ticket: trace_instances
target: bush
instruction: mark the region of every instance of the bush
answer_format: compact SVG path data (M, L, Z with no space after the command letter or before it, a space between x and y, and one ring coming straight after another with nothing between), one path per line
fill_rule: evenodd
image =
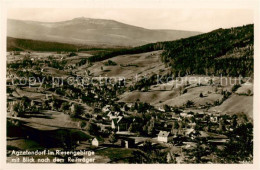
M239 84L235 84L232 88L232 92L236 92L239 87L241 87L241 85Z
M69 57L76 56L78 55L74 52L72 52L68 55Z
M188 100L185 105L187 108L188 108L194 105L194 102L190 100Z
M113 133L109 135L109 142L113 144L117 142L118 139L117 138L115 134L116 133Z
M189 90L185 89L183 90L183 94L187 93L187 91Z
M112 61L113 60L109 60L103 64L106 66L113 66L117 65L117 63Z
M77 104L73 104L70 109L71 112L70 115L72 118L76 118L82 116L83 115L83 111L84 111L83 107Z

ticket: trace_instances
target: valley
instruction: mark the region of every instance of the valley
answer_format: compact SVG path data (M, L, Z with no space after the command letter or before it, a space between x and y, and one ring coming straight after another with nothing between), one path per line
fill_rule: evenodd
M70 150L77 151L84 149L95 152L96 163L216 163L224 162L231 163L252 162L253 98L254 94L253 83L253 43L252 24L241 27L215 30L211 32L183 39L159 42L152 40L144 45L132 47L128 47L86 46L80 50L79 45L58 43L54 42L50 43L39 40L29 40L9 39L9 50L7 54L7 141L8 161L12 160L11 150L41 149L46 148L54 151L58 149L65 151ZM35 41L45 46L48 50L31 50L37 48L32 45ZM56 26L70 27L71 22L82 23L82 19L69 22L63 22ZM68 159L81 158L76 156L60 157L67 163ZM234 160L237 152L242 152L241 156ZM22 40L28 42L26 46L19 44ZM33 25L38 29L38 23L28 23ZM57 27L49 23L45 27ZM137 44L127 40L131 45ZM119 24L112 21L113 26ZM70 36L80 36L75 33Z

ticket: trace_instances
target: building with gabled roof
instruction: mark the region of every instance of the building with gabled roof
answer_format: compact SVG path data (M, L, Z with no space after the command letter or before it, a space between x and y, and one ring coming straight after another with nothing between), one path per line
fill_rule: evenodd
M91 142L92 145L97 147L101 144L104 143L98 138L94 138Z
M168 139L170 132L164 131L160 131L158 135L158 139L157 137L158 141L167 143L168 141Z

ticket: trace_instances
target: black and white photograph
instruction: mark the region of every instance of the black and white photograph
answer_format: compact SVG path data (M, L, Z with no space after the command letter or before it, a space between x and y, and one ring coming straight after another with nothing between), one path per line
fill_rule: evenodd
M5 94L0 97L4 110L1 115L4 122L5 160L1 160L9 165L40 164L55 164L60 165L77 164L87 168L88 164L165 164L169 165L206 164L252 165L257 163L255 142L258 123L255 103L257 92L255 70L258 65L255 60L256 25L260 24L256 20L258 14L253 4L257 1L238 1L237 4L249 4L228 7L210 7L198 6L203 1L198 1L196 8L182 6L178 7L149 7L145 8L112 6L104 7L106 2L102 1L103 6L88 7L87 3L76 8L67 6L63 7L31 6L20 7L16 6L5 9L5 17L0 18L5 21L5 27L1 26L5 44L1 58L4 71L3 77ZM150 1L156 4L162 1Z

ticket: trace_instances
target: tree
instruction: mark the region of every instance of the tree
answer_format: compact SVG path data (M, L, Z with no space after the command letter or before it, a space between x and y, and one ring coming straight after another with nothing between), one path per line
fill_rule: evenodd
M63 102L61 105L60 110L63 112L67 112L69 109L69 103L67 102Z
M157 149L153 147L151 141L147 140L145 141L144 142L143 146L143 150L145 153L145 163L167 163L167 153Z
M183 92L183 86L179 86L178 88L180 96Z
M24 115L25 109L24 105L20 102L22 101L15 101L11 106L10 111L13 117L14 115L16 118L16 116L20 117Z
M69 57L76 56L78 55L74 52L72 52L68 55Z
M163 107L165 111L166 112L170 112L171 110L170 106L169 106L165 104Z
M147 133L148 135L152 135L154 131L154 124L151 123L148 127L147 129Z
M175 111L173 112L179 115L182 111L179 109L175 107L173 111Z
M230 139L228 143L225 146L224 150L217 153L220 158L225 159L223 160L227 163L238 163L244 161L251 162L253 159L253 127L252 123L244 123L246 124L241 124L241 125L234 129L232 133L230 133Z
M188 108L194 105L194 102L190 100L188 100L185 105L187 108Z
M86 131L91 134L95 134L95 129L93 124L89 122L87 122L85 128Z
M70 116L72 117L76 117L74 118L82 116L83 112L83 107L77 104L72 104L71 108L70 109Z
M142 131L146 134L148 130L148 126L146 125L145 124L142 128Z
M248 88L247 94L249 97L252 93L250 89L249 90Z
M82 129L84 129L86 126L87 125L85 121L80 121L78 126Z
M221 119L219 122L219 129L220 133L226 130L225 127L225 121Z
M239 84L235 84L232 88L232 92L236 92L239 87L241 87L241 85Z
M114 132L110 134L109 137L109 142L113 144L117 142L118 139L117 138L115 133Z
M199 97L202 98L204 97L202 93L200 93Z
M151 152L152 150L152 145L151 141L147 140L145 142L144 140L143 146L143 150L146 152Z
M188 156L189 154L188 159L190 160L187 160L188 162L192 160L192 163L203 163L202 157L208 155L208 154L202 146L202 143L201 145L200 141L195 142L197 143L196 147L194 149L190 150Z
M150 91L149 90L149 86L145 86L144 88L144 92Z
M124 106L124 110L127 111L129 111L129 107L125 104Z
M238 124L237 121L237 115L233 115L232 117L231 124L233 128L236 128Z
M129 132L134 132L134 130L133 123L131 123L128 129Z
M53 101L49 103L49 104L51 108L51 110L55 110L55 102Z
M179 127L180 127L178 122L176 120L173 125L174 130L175 129L179 129Z
M175 121L172 126L171 133L173 135L177 135L178 130L180 127L179 123L176 121Z

